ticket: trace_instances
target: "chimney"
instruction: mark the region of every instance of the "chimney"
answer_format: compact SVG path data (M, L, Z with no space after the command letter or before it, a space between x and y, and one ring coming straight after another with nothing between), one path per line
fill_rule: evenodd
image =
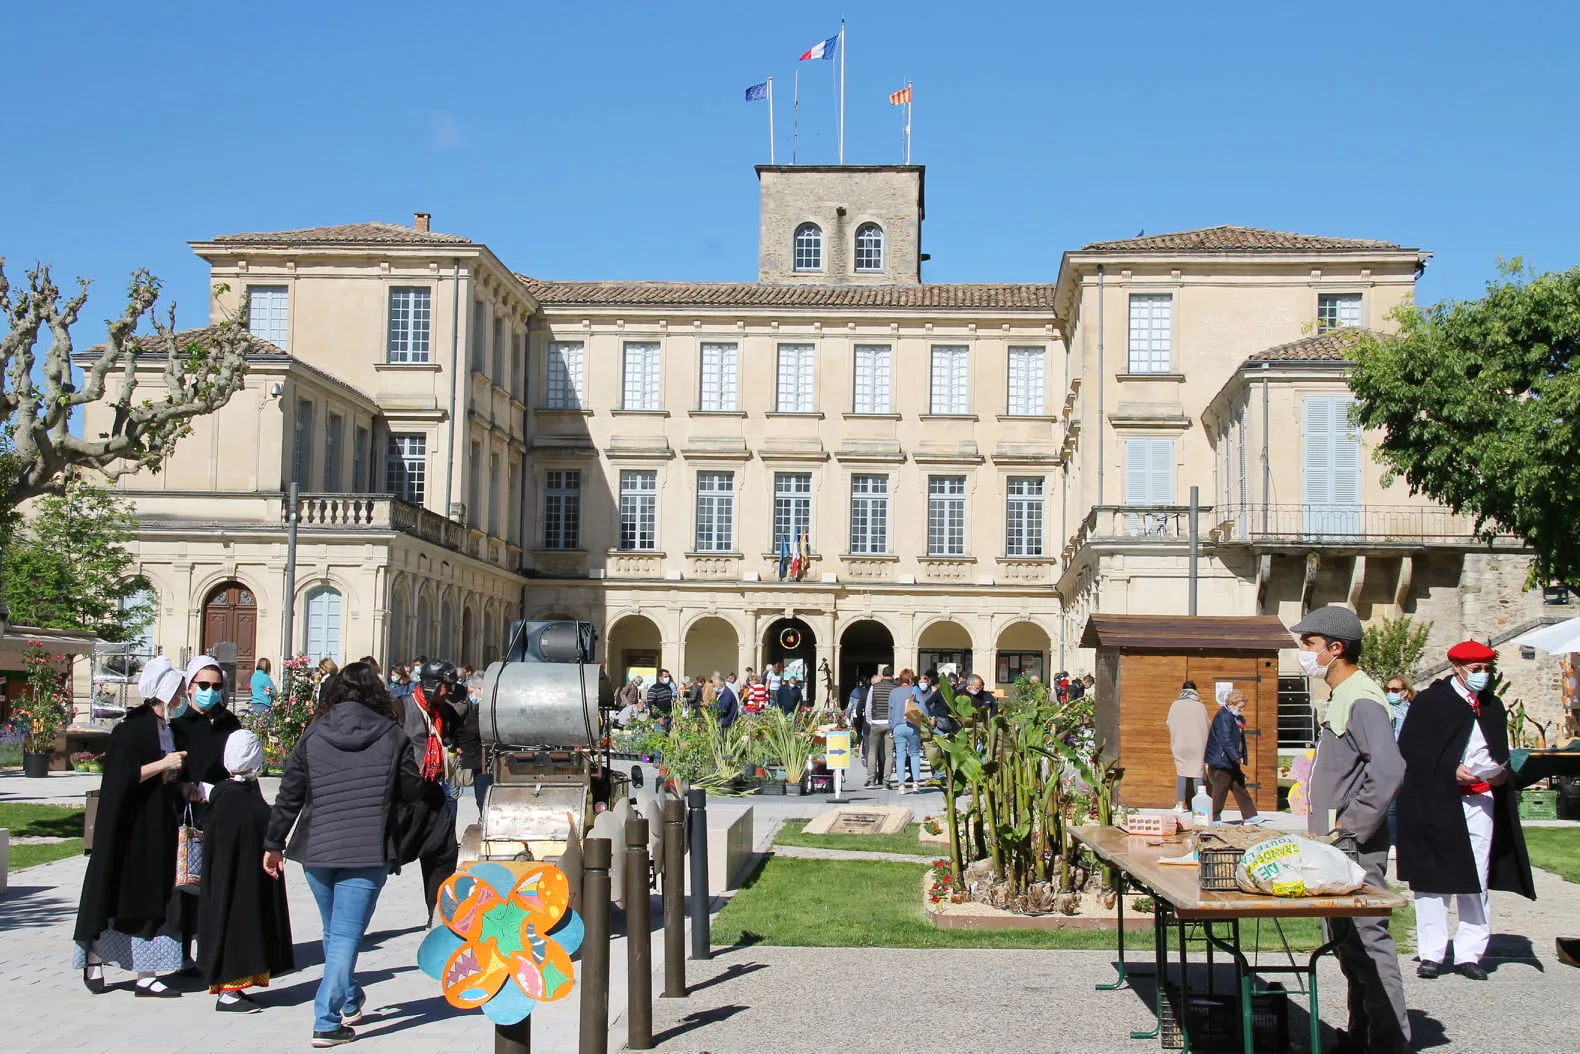
M426 212L416 212L414 215L414 226L417 231L427 233L430 231L430 224L431 214Z

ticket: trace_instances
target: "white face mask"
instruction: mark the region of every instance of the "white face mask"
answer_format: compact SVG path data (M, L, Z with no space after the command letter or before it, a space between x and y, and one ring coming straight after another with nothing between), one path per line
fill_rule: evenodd
M1321 677L1325 679L1328 667L1320 663L1318 659L1319 652L1302 650L1297 653L1297 658L1303 673L1309 677Z

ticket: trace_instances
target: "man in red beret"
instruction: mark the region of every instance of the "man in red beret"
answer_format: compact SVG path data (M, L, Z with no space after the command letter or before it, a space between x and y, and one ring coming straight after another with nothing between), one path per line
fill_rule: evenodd
M1444 972L1449 943L1448 912L1450 898L1455 899L1460 923L1453 939L1453 971L1477 981L1488 976L1480 962L1490 938L1490 888L1515 892L1535 900L1535 892L1518 813L1518 797L1509 784L1509 753L1505 706L1491 691L1496 652L1477 641L1465 641L1448 650L1453 673L1418 693L1400 729L1398 746L1408 768L1398 797L1397 878L1409 883L1414 894L1418 933L1419 977L1432 979Z

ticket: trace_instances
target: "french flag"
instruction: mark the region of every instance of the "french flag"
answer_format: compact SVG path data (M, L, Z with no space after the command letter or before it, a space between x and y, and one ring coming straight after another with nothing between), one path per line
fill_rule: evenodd
M839 42L839 35L836 35L819 42L799 57L798 61L813 60L817 59L834 60Z

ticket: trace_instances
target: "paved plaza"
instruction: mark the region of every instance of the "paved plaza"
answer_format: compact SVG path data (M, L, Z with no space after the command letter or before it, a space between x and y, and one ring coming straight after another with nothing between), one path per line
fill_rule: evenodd
M957 1052L1140 1051L1159 1048L1127 1037L1131 1030L1151 1027L1151 986L1143 979L1130 991L1099 993L1092 986L1114 977L1110 952L748 947L718 948L711 962L687 962L692 994L684 1000L658 1000L654 1011L655 1049L671 1054L759 1054L763 1051L903 1052L942 1048ZM71 932L85 859L73 858L11 874L11 890L0 903L0 1011L6 1052L91 1051L246 1054L306 1049L321 958L317 915L299 869L292 865L288 878L298 969L260 996L264 1014L222 1017L201 990L172 1001L135 1000L128 990L92 997L68 966ZM1571 1049L1569 1017L1580 1000L1580 972L1555 962L1553 936L1580 929L1580 888L1538 871L1539 902L1495 893L1491 980L1481 985L1452 975L1429 983L1414 978L1413 961L1403 964L1419 1049L1499 1054ZM424 915L417 868L412 867L386 885L358 967L376 1010L359 1029L358 1050L455 1054L493 1050L492 1030L478 1013L454 1011L414 963ZM41 782L0 775L0 800L48 800L76 804L98 778L58 775ZM578 1000L574 997L535 1012L535 1050L576 1051ZM822 797L753 799L757 846L764 850L783 819L813 814L827 803ZM625 1046L624 944L617 937L612 953L610 1050ZM1322 1017L1326 1025L1343 1024L1343 984L1329 959L1321 971ZM856 790L866 802L908 804L925 813L939 804L939 795L903 796ZM1291 1005L1294 1051L1307 1051L1305 1010ZM662 991L662 940L654 940L655 992ZM463 802L462 822L476 815L470 800ZM720 800L712 808L740 807L740 800Z

